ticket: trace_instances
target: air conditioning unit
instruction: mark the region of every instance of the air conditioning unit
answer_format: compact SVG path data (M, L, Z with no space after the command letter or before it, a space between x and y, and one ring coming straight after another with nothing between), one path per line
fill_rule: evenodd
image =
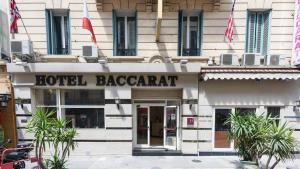
M240 65L238 56L235 54L221 54L220 57L220 62L222 66L231 66L229 65L234 66L238 66Z
M285 56L278 54L273 54L271 55L267 55L265 59L266 61L266 65L269 66L284 66L286 64L286 60Z
M11 42L11 50L12 54L14 54L29 55L33 54L33 49L32 42L28 40L21 41L13 40Z
M243 65L246 66L257 66L261 65L261 60L262 56L260 54L254 53L247 53L243 54Z
M82 46L82 53L83 57L88 58L98 58L98 50L97 46L92 45L88 45L86 46Z

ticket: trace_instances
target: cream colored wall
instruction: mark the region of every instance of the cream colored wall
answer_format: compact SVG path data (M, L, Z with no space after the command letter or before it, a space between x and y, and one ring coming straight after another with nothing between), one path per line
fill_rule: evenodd
M270 53L275 54L283 54L291 58L293 25L293 20L294 0L270 0L266 1L260 0L256 0L255 3L250 3L246 0L240 0L236 1L234 16L234 41L230 43L224 41L224 33L231 8L232 0L209 1L211 0L190 0L186 1L172 0L164 0L164 10L161 31L161 43L155 43L156 4L147 3L146 0L133 1L123 0L118 1L114 0L98 0L98 4L93 0L87 0L90 15L100 50L100 54L106 56L113 56L112 19L112 9L113 5L117 9L138 9L138 56L145 57L149 57L157 55L177 57L178 27L178 9L191 9L203 10L203 29L202 58L207 57L219 56L222 53L238 53L240 56L245 50L245 41L247 9L255 10L272 9L272 23L270 43ZM81 55L81 46L90 42L90 38L89 33L81 28L82 18L82 0L55 0L53 2L49 0L45 1L39 0L17 0L19 9L31 38L34 42L35 51L45 54L47 53L45 19L45 8L70 8L71 24L72 55ZM19 22L20 28L20 33L15 37L18 39L28 39L21 22Z
M248 107L256 108L257 114L266 113L267 109L267 106L280 106L281 107L280 117L281 121L287 121L291 127L298 130L294 132L294 136L298 139L300 139L300 125L299 121L300 111L294 111L295 101L299 99L300 92L299 87L299 81L264 81L242 80L221 81L217 80L213 81L201 82L199 84L199 128L211 128L211 130L202 131L201 138L204 136L204 138L212 141L205 143L199 143L200 151L213 151L213 139L212 137L214 133L214 108L225 108Z

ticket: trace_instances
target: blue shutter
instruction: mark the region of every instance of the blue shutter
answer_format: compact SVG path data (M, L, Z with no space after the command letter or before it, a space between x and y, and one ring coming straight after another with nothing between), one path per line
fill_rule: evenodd
M249 53L253 53L255 49L255 41L256 37L255 39L256 25L256 13L252 12L249 12L248 14L247 33L247 37L246 41L247 39L246 52Z
M52 40L51 36L52 38L51 25L51 11L49 10L45 10L46 18L46 25L47 41L47 50L48 54L52 54Z
M137 25L138 19L138 14L136 10L135 15L135 55L138 55L137 50L137 44L138 36L137 38L138 32L138 23Z
M263 14L259 12L258 14L257 12L256 18L257 16L256 21L256 31L255 36L256 34L255 41L255 48L254 52L257 53L263 53L261 52L262 50L262 45L263 29Z
M181 48L182 44L182 11L179 11L178 16L178 56L181 56L182 51L181 53L182 47Z
M197 43L198 47L197 55L200 56L202 52L201 53L202 49L202 12L200 12L198 18L198 25L199 23L198 31L198 45Z
M116 17L116 11L114 10L112 11L113 21L112 19L113 23L113 55L116 56L117 50L117 25L116 20L117 22Z
M263 55L267 55L268 53L269 47L268 49L269 45L269 38L270 30L269 32L270 28L270 12L268 11L263 13L263 30L262 45L262 53Z

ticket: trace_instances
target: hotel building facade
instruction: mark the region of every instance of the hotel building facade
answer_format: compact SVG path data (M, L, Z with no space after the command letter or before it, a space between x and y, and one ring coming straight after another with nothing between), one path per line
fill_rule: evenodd
M19 32L12 41L12 51L23 45L22 49L27 51L13 52L12 62L8 64L8 70L11 76L15 95L18 142L32 141L33 135L27 133L25 128L35 108L42 107L55 111L57 117L69 120L67 127L76 127L79 134L75 137L78 144L74 154L79 155L122 154L137 154L151 152L210 155L233 153L233 143L228 141L228 127L223 124L231 112L253 112L271 115L275 120L286 121L295 129L295 135L300 141L300 115L298 102L300 94L300 71L291 64L292 55L295 0L237 0L233 14L234 24L233 42L229 43L225 38L224 34L232 6L232 0L86 0L97 41L96 47L92 42L89 31L82 29L83 0L16 0L24 25L19 19ZM33 46L33 52L29 49Z

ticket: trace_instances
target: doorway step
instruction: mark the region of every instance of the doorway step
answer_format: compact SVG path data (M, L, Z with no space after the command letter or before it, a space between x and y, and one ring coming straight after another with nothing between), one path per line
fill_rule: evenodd
M133 148L132 155L135 156L182 156L182 152L178 150L171 150L164 148L135 148L134 150Z

